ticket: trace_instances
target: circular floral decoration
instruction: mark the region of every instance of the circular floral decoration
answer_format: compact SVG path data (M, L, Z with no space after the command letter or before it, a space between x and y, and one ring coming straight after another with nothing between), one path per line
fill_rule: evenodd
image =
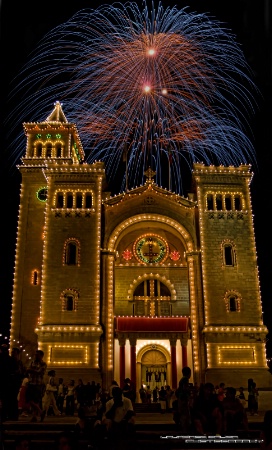
M177 251L175 250L171 252L170 255L170 259L174 261L178 261L180 258L180 253Z

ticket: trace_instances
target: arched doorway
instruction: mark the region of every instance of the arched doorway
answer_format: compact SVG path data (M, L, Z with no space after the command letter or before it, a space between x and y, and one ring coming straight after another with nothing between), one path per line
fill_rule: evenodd
M145 347L139 352L137 360L141 364L139 384L149 385L152 390L157 387L160 389L161 386L165 386L170 383L171 370L170 363L170 356L167 351L164 347L159 345L152 344Z

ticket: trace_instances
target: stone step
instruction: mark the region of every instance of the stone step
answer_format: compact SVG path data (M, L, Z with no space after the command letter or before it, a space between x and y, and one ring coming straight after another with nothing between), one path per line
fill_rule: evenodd
M161 407L160 403L152 403L148 404L144 403L135 403L134 406L134 410L137 414L137 412L144 413L161 413Z

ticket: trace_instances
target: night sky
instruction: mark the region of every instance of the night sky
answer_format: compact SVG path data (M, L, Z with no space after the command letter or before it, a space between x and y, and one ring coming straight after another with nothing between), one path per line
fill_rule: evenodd
M247 60L254 73L254 80L261 93L259 108L251 124L254 137L253 141L257 155L258 167L254 167L254 175L251 187L259 271L265 324L271 332L268 336L267 349L267 356L272 358L272 312L270 286L272 278L272 241L271 236L272 210L271 206L272 186L272 82L272 6L270 0L205 0L191 1L179 0L162 2L163 7L176 6L181 8L188 6L190 11L207 13L224 24L233 31L242 47ZM15 166L19 161L14 164L13 171L8 165L5 150L8 142L7 135L7 125L2 124L13 107L12 101L7 99L11 81L21 69L29 54L46 32L68 19L77 11L84 8L94 8L103 2L93 1L84 1L50 0L40 3L32 1L4 0L0 2L1 26L1 83L0 87L1 105L1 179L4 183L1 191L2 219L0 299L1 304L0 323L0 333L7 337L9 330L16 234L19 199L20 180L19 173ZM142 8L142 2L138 0L138 6ZM44 117L36 117L39 122ZM107 4L114 4L112 0Z

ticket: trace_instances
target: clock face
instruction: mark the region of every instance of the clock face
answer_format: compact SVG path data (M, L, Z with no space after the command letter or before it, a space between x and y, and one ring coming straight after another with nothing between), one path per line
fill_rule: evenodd
M43 187L38 190L36 195L37 195L38 200L42 201L40 202L45 202L47 199L47 188L45 187Z
M134 255L139 262L148 263L146 264L156 263L160 262L161 264L168 256L169 251L167 242L164 239L157 235L151 234L142 235L142 236L136 240L133 247Z

